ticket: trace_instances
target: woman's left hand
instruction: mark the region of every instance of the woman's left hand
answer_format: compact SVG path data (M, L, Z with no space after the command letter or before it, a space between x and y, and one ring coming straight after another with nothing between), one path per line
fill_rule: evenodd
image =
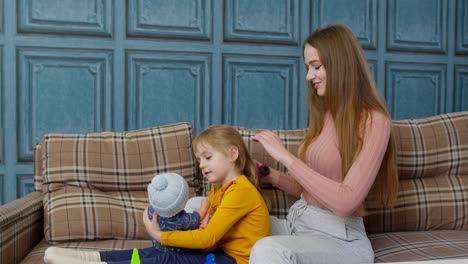
M161 240L162 232L158 223L157 218L158 216L156 212L153 213L153 220L149 219L148 214L148 207L146 207L143 213L143 222L145 226L147 233L154 239L159 242L161 242Z

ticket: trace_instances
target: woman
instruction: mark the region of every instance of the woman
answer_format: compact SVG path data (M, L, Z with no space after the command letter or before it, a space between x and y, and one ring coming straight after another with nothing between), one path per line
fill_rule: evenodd
M272 219L272 236L259 240L252 249L249 263L373 263L374 254L363 224L364 202L368 195L386 207L393 205L398 188L398 178L395 159L395 149L391 131L391 119L372 79L364 53L356 38L349 29L341 25L334 25L314 32L305 41L303 47L304 62L307 70L309 119L309 128L298 153L299 158L288 152L276 134L266 130L254 136L253 140L260 142L269 154L288 169L289 176L273 170L267 178L270 183L291 194L302 197L290 209L286 220Z

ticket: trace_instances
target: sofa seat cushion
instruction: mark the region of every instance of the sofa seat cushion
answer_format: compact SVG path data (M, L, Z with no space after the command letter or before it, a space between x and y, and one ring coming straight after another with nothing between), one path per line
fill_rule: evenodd
M438 231L400 232L388 233L370 234L369 237L373 247L375 255L375 262L389 262L412 261L437 260L445 259L468 258L468 231L436 230Z
M188 182L190 195L194 195L199 188L198 172L192 152L193 131L190 123L178 123L163 126L125 132L102 132L86 134L46 134L42 141L42 169L44 217L44 232L46 240L50 243L85 240L110 239L147 239L142 220L142 212L148 204L147 193L147 186L155 174L169 171L180 174Z
M468 230L468 204L466 200L468 196L468 112L458 112L424 118L393 121L393 134L395 138L397 149L397 162L400 181L400 186L398 196L393 209L387 209L369 199L366 204L368 215L365 219L367 233L398 232L436 230Z
M89 250L108 250L123 249L144 248L152 246L151 241L147 239L145 240L106 240L92 241L70 242L58 243L54 245L49 244L44 238L40 243L36 245L32 251L19 263L22 264L42 264L44 263L43 259L45 250L49 247L52 246L68 248L76 249Z
M468 230L468 219L466 197L468 197L468 177L464 176L445 176L414 179L400 179L399 195L394 208L390 209L384 209L375 203L367 202L368 215L364 219L367 233L400 232L438 230Z
M148 236L142 221L142 212L148 204L147 191L138 191L104 192L88 188L81 188L73 186L64 186L54 192L51 199L47 196L44 200L44 206L47 210L44 214L44 221L49 224L44 226L44 232L49 243L68 241L90 240L101 239L144 239Z

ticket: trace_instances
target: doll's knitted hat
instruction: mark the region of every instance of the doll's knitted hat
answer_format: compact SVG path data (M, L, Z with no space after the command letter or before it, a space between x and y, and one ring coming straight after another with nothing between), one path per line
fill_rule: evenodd
M148 195L150 204L159 216L166 217L171 217L175 215L184 209L188 199L188 185L182 176L174 173L161 173L163 174L156 175L148 186Z

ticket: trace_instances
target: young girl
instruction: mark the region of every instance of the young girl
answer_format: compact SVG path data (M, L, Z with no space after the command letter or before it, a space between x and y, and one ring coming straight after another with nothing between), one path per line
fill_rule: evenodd
M219 125L207 128L193 141L193 149L203 175L213 184L209 196L211 218L204 229L181 231L161 231L157 221L156 213L151 221L148 216L148 207L143 214L143 221L149 235L164 246L181 247L193 250L179 253L157 251L153 247L139 250L140 259L142 264L157 263L205 263L206 256L211 252L215 254L215 260L217 264L239 264L248 262L251 249L256 241L270 234L270 221L268 209L259 190L259 182L257 174L257 166L251 158L243 140L237 130L229 126ZM44 259L46 263L122 263L129 264L133 250L99 251L79 251L52 247L47 249Z
M374 255L370 242L366 235L362 217L365 212L363 204L370 190L372 197L386 207L392 207L398 188L398 178L395 159L395 149L391 131L391 119L374 83L363 51L353 33L347 27L335 25L314 32L306 40L303 46L304 63L307 71L306 77L308 84L309 128L300 149L298 158L287 151L278 137L270 131L264 131L254 136L253 140L260 142L271 156L287 168L289 176L273 170L266 179L276 186L291 194L302 197L290 209L286 220L272 219L272 234L277 236L272 236L259 240L252 250L250 263L373 263Z

